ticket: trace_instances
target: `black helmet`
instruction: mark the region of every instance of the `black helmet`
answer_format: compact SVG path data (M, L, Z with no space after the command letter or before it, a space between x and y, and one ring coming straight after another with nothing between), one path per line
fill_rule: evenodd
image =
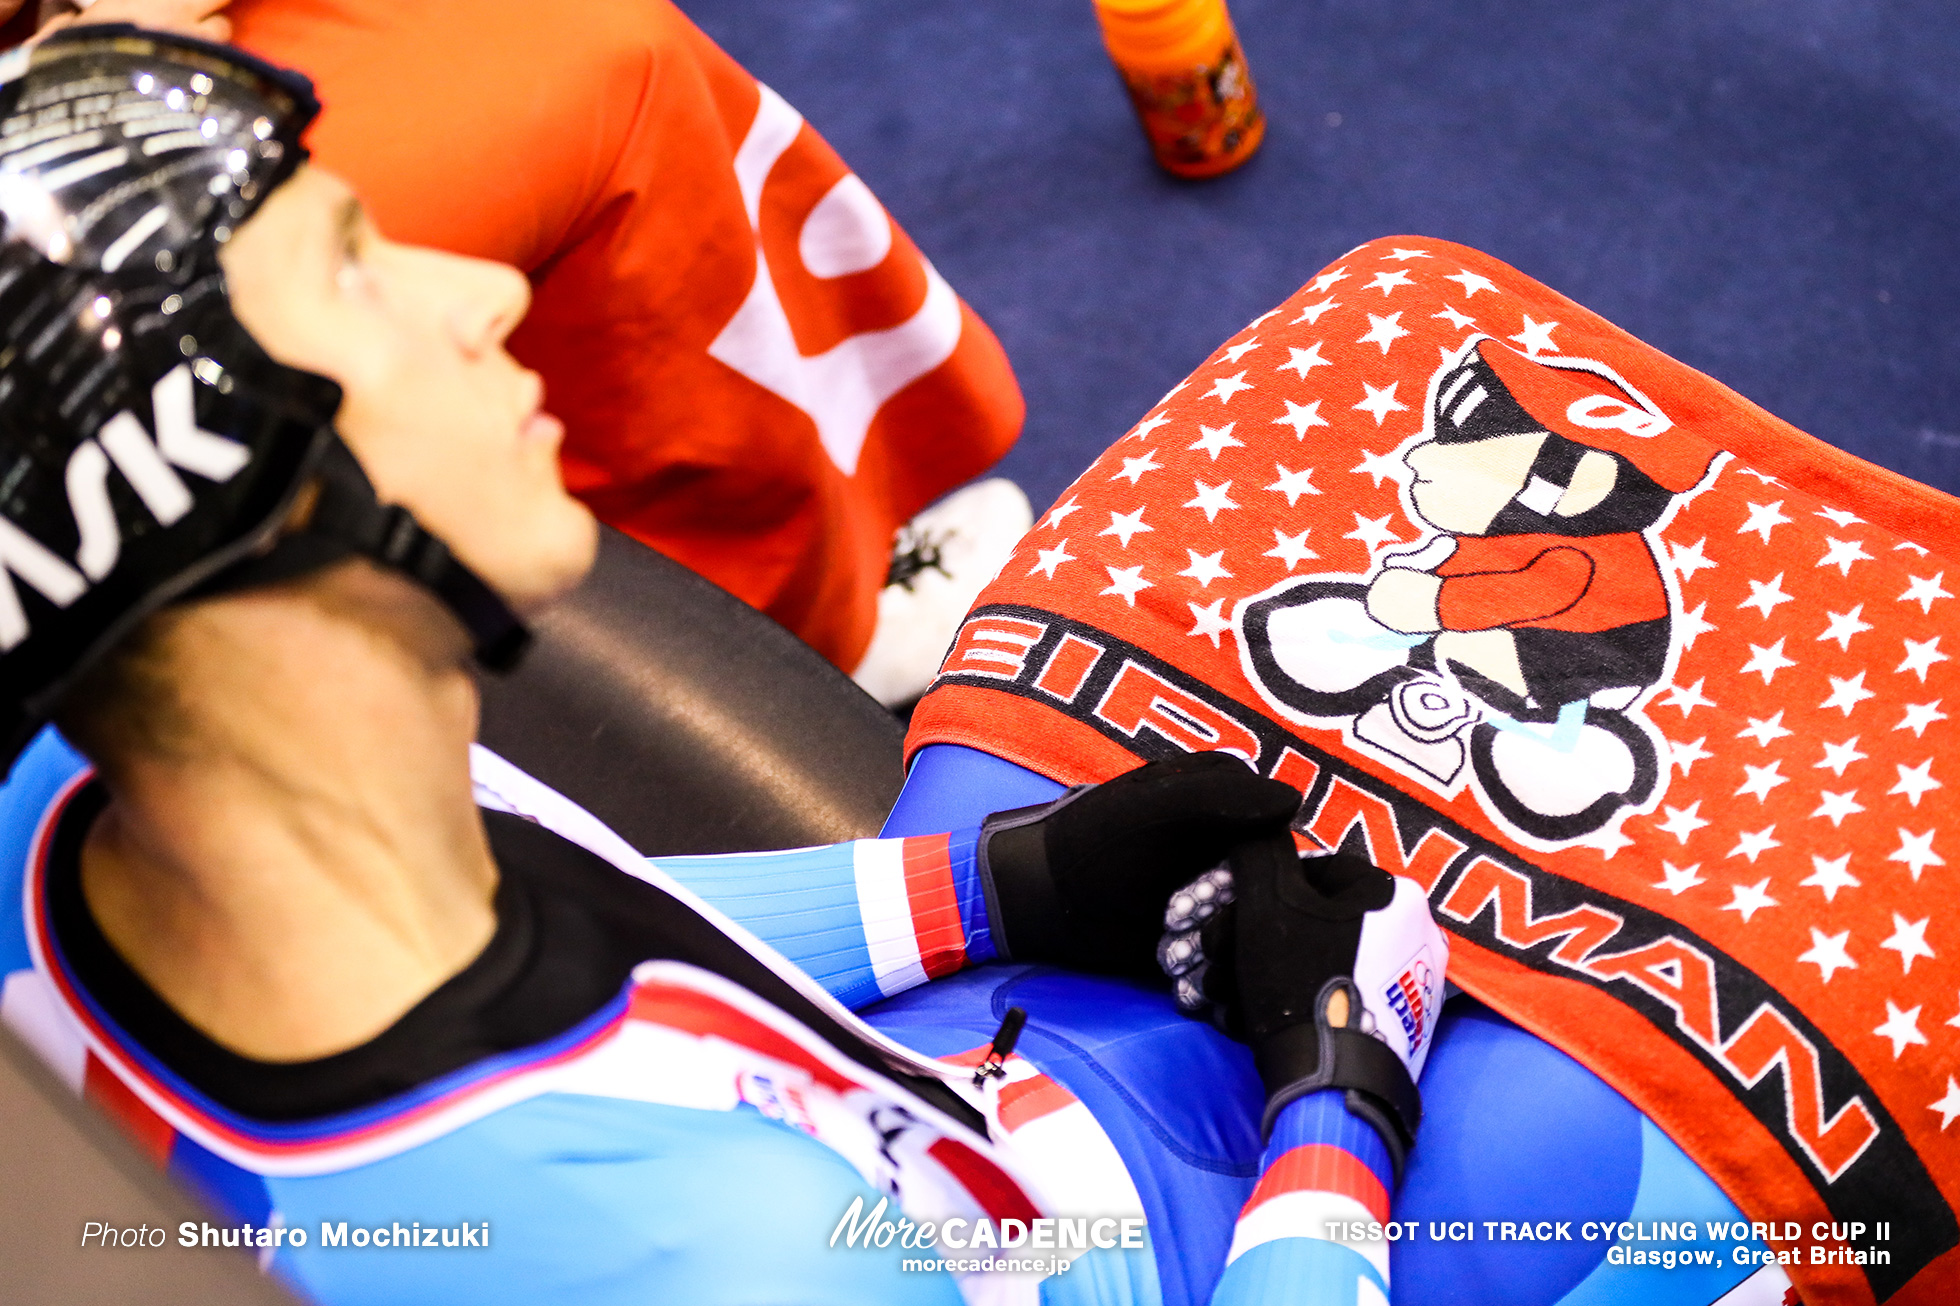
M146 615L183 596L286 578L357 552L408 572L433 590L471 630L481 660L496 667L514 663L528 636L502 601L400 508L383 506L332 425L342 394L332 380L275 363L233 317L217 250L306 156L299 138L319 109L306 80L223 46L121 26L76 27L0 59L0 497L0 766L8 765L80 674ZM280 533L303 486L318 491L303 532Z

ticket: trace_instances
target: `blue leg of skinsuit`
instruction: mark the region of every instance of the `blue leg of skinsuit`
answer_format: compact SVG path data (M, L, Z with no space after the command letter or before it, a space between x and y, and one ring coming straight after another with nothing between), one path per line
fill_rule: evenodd
M1579 1237L1585 1221L1732 1221L1742 1215L1714 1183L1621 1095L1573 1059L1461 994L1446 1006L1422 1081L1426 1121L1393 1205L1394 1219L1419 1221L1420 1237L1390 1248L1393 1300L1439 1306L1708 1306L1751 1272L1732 1265L1665 1270L1605 1265L1608 1242ZM1009 1005L1030 1013L1020 1050L1089 1105L1125 1158L1145 1203L1165 1306L1203 1306L1217 1285L1238 1212L1260 1171L1259 1086L1247 1051L1199 1022L1183 1019L1160 991L1035 966L987 965L902 994L863 1013L890 1034L933 1055L965 1050L988 1040ZM883 834L910 835L976 826L990 812L1052 800L1063 787L1030 771L973 749L934 745L920 753ZM1498 1241L1487 1238L1485 1222L1570 1221L1571 1241ZM1429 1222L1475 1222L1476 1241L1431 1241ZM1711 1250L1725 1263L1728 1245L1673 1243L1683 1250ZM1151 1300L1146 1291L1104 1300Z

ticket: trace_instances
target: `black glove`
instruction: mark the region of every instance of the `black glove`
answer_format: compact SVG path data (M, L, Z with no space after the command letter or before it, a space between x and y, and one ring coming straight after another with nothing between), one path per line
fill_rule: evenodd
M1167 899L1178 886L1225 859L1237 844L1269 835L1291 842L1286 832L1302 796L1284 783L1260 777L1237 758L1224 753L1201 753L1145 765L1097 786L1076 789L1054 803L992 814L981 826L979 865L995 946L1004 960L1053 962L1084 970L1139 977L1156 975L1154 956Z
M1179 1005L1192 1014L1206 1014L1229 1033L1251 1045L1268 1097L1263 1125L1268 1134L1281 1108L1297 1098L1326 1087L1346 1089L1349 1109L1371 1123L1385 1140L1398 1175L1421 1118L1416 1082L1435 1018L1448 946L1413 883L1398 892L1398 881L1364 860L1341 854L1300 859L1289 837L1252 842L1235 851L1229 872L1210 872L1172 895L1159 962L1177 980ZM1364 995L1356 974L1364 975L1370 991Z

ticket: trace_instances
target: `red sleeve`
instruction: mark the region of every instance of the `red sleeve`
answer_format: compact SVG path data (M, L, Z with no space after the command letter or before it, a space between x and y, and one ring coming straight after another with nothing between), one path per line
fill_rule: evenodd
M240 45L314 76L326 109L310 140L318 162L350 179L389 236L516 264L532 274L535 307L511 341L512 353L546 378L548 407L567 422L566 483L602 517L762 608L848 670L868 643L895 528L932 499L991 466L1017 437L1024 409L1003 351L973 312L948 293L939 301L946 347L914 368L851 351L923 310L931 274L913 243L892 223L888 253L875 265L820 277L804 265L799 238L810 215L850 171L812 127L799 121L761 182L753 226L735 166L765 97L758 83L665 0L616 0L564 21L532 0L236 0L231 11ZM755 290L772 290L790 327L776 354L734 364L708 352ZM841 438L812 415L828 396L877 393Z
M1593 560L1583 551L1566 547L1553 547L1537 554L1520 569L1452 575L1443 579L1437 606L1442 629L1461 631L1485 630L1543 620L1575 605L1589 588L1595 570Z

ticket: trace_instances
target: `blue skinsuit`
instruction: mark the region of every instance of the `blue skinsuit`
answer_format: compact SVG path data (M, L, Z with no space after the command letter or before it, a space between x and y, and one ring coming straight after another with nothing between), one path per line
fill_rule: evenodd
M1668 1221L1727 1222L1743 1218L1734 1203L1632 1103L1578 1062L1461 993L1447 1004L1421 1081L1425 1120L1393 1204L1393 1219L1420 1222L1417 1239L1391 1244L1393 1300L1466 1306L1707 1306L1750 1275L1750 1269L1726 1264L1731 1243L1642 1243L1649 1250L1713 1251L1720 1265L1669 1269L1607 1265L1608 1240L1579 1237L1583 1222ZM1178 1017L1167 997L1100 981L1043 969L993 966L977 969L868 1009L866 1018L921 1050L933 1051L928 1030L971 1004L970 1030L1021 1004L1031 1015L1022 1046L1044 1069L1091 1105L1138 1179L1155 1230L1219 1231L1215 1254L1188 1237L1180 1265L1161 1264L1165 1302L1206 1302L1235 1213L1259 1173L1258 1084L1248 1051L1204 1025ZM883 832L887 836L974 825L992 811L1050 801L1063 787L1014 764L968 749L939 744L920 753ZM1482 1222L1571 1222L1571 1241L1492 1241ZM1246 1104L1236 1121L1186 1091L1197 1081ZM1475 1222L1478 1241L1430 1240L1429 1222ZM1148 1037L1108 1037L1111 1027Z
M168 1165L235 1219L313 1229L342 1220L487 1221L497 1254L399 1249L278 1249L270 1263L321 1302L435 1301L958 1302L947 1275L900 1272L897 1256L829 1250L821 1241L855 1196L875 1199L858 1174L820 1144L750 1110L713 1112L553 1092L508 1107L393 1156L340 1172L287 1178L250 1173L179 1135ZM1355 1272L1316 1273L1317 1262L1358 1256L1313 1238L1287 1238L1252 1249L1218 1284L1235 1218L1260 1172L1259 1089L1245 1049L1178 1015L1159 993L1039 967L988 964L887 999L864 1011L874 1025L929 1055L951 1054L987 1042L1009 1004L1032 1014L1020 1050L1089 1106L1117 1146L1146 1205L1154 1253L1095 1252L1041 1290L1049 1303L1267 1302L1306 1306L1356 1301ZM1429 1115L1393 1210L1397 1220L1739 1219L1734 1206L1622 1098L1572 1060L1461 997L1445 1013L1423 1085ZM1607 1306L1618 1301L1703 1306L1746 1275L1744 1271L1605 1271L1606 1242L1432 1242L1422 1239L1393 1246L1394 1297L1402 1301ZM970 828L987 812L1052 797L1055 785L988 757L933 749L917 766L887 834ZM854 999L875 991L836 962L834 932L767 911L743 915L741 894L725 894L730 859L660 859L663 868ZM77 762L57 740L43 738L0 793L0 890L15 893L34 819ZM849 877L849 861L819 850L774 856L786 878ZM20 913L0 917L0 975L30 966ZM498 1068L485 1063L427 1088L431 1094ZM427 1093L351 1115L383 1119ZM1338 1131L1345 1111L1318 1112Z

